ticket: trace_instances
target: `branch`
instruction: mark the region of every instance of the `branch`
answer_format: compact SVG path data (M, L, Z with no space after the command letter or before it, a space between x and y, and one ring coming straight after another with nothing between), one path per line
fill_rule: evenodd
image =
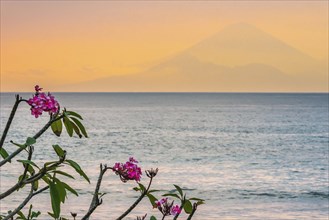
M54 122L58 120L59 120L65 116L63 115L62 115L57 118L56 117L52 117L48 122L38 133L33 136L34 139L36 139L40 137L51 125ZM25 149L26 148L19 148L10 155L6 158L0 162L0 167L7 163L9 161L14 157L19 154L19 153Z
M90 215L95 211L98 206L102 204L102 199L98 197L103 176L108 169L113 169L104 165L100 164L100 172L97 183L95 189L94 193L93 198L88 211L85 215L81 220L89 220Z
M24 185L27 184L32 183L39 180L40 179L50 170L52 170L53 167L57 167L59 165L64 162L64 160L65 156L62 158L57 162L48 167L45 167L41 169L38 173L30 177L29 178L22 181L20 181L13 186L5 192L1 194L0 195L0 200L8 196Z
M2 220L8 220L10 219L22 209L32 198L33 197L38 194L48 189L50 187L48 186L47 186L33 193L33 186L31 186L31 190L29 194L26 198L14 211L10 212L11 213Z
M23 176L20 182L23 182L24 178L25 179L28 169L30 165L28 164L26 164L25 167L24 171ZM31 146L29 146L29 149L28 154L29 152L28 159L26 160L31 160L33 152L33 147Z
M135 202L124 212L121 216L117 218L117 220L121 220L122 219L132 211L147 194L149 190L152 183L153 177L155 176L150 176L150 181L147 188Z
M16 96L15 94L16 100L12 109L11 113L9 117L5 128L3 133L1 137L0 144L0 151L2 147L6 138L8 132L14 117L19 104L22 100L20 98L18 94Z

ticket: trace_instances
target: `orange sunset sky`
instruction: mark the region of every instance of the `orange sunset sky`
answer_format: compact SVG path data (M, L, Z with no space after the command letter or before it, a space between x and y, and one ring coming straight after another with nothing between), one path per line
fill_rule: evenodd
M328 1L149 1L1 1L1 92L11 92L32 91L34 85L38 84L50 91L125 92L291 92L328 92Z

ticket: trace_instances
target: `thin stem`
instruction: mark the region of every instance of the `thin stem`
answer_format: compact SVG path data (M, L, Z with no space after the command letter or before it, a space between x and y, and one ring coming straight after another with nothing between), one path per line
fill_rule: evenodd
M33 186L31 186L31 189L29 194L26 198L14 211L10 212L11 213L2 220L8 220L12 218L13 218L13 216L19 212L32 198L33 197L38 194L48 189L50 187L48 186L47 186L33 193Z
M61 164L65 160L61 159L57 162L48 167L43 168L36 174L30 177L29 178L22 181L20 181L13 186L5 192L1 194L0 195L0 200L8 196L24 185L37 181L43 177L49 170L52 170L52 168L57 166Z
M26 176L28 169L30 165L28 164L26 164L25 167L24 171L23 176L20 182L23 182ZM33 147L31 146L29 146L29 150L28 153L29 151L28 159L26 160L31 160L33 152Z
M54 122L58 120L59 120L65 116L62 115L56 118L55 117L51 118L45 126L37 133L32 137L35 139L36 139L40 137L51 125ZM6 158L4 160L0 161L0 167L7 163L9 161L17 155L26 148L19 148L10 155Z
M164 220L166 216L167 215L163 215L162 220Z
M8 132L14 117L19 104L21 101L19 95L17 94L16 96L15 94L16 100L12 109L11 113L9 117L5 128L0 140L0 151L1 149L2 148Z
M98 206L102 204L102 199L99 198L99 192L103 176L108 169L113 169L110 167L108 167L105 165L100 164L100 172L97 183L95 189L92 201L91 202L90 206L88 211L82 219L83 220L89 220L89 218L94 211L95 211Z
M150 177L150 181L147 188L135 202L124 212L121 216L117 218L117 220L121 220L122 219L132 211L147 194L149 190L152 183L153 177Z

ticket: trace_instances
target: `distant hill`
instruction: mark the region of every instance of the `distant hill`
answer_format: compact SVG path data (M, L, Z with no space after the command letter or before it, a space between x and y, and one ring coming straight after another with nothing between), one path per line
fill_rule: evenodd
M186 91L209 92L284 92L312 91L328 91L328 67L327 62L320 62L308 55L303 53L270 35L249 24L239 23L225 28L213 36L206 39L200 42L188 49L144 72L128 75L110 77L87 82L77 85L70 85L70 89L74 90L74 86L82 87L84 84L88 91L134 91L138 92L159 91L173 91L182 92Z

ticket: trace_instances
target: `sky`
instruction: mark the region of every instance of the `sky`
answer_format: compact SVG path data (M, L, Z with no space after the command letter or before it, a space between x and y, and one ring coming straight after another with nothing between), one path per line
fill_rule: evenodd
M36 83L52 91L93 91L94 87L88 87L88 83L104 78L126 76L116 82L124 85L128 75L143 73L190 48L202 41L216 34L226 27L241 22L251 24L299 51L325 64L321 76L317 73L312 73L314 78L324 82L323 71L327 73L328 45L328 1L154 1L7 1L1 0L1 67L1 92L13 92L30 91ZM312 87L303 87L293 86L291 91L301 92L306 91L327 92L327 87L316 85ZM193 88L194 84L184 87L184 91L207 91L207 81L203 88ZM161 91L181 91L178 87L168 86L164 83ZM233 81L231 91L228 86L223 90L217 88L210 90L216 92L235 91L235 86ZM279 85L274 85L270 91L289 91L286 88L282 90ZM153 91L148 83L154 83L146 80L143 91ZM96 91L118 91L109 87L103 86ZM253 84L254 92L264 91L260 86ZM139 90L123 86L125 92ZM246 82L253 81L252 77L246 77ZM278 58L282 54L275 54Z

